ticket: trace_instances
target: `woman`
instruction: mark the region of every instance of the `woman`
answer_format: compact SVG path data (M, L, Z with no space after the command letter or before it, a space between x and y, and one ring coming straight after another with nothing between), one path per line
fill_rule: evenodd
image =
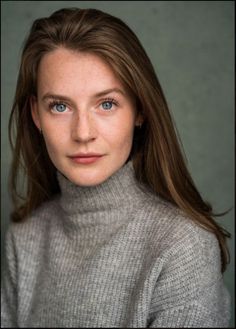
M228 327L230 300L222 279L228 260L226 239L230 235L214 221L212 208L200 196L186 167L165 98L149 58L134 33L119 19L98 10L63 9L53 13L50 17L36 20L25 43L10 122L10 136L14 154L11 175L11 189L15 207L6 240L7 263L2 288L2 327L212 327ZM24 172L27 184L25 194L19 193L18 181L20 170ZM15 127L16 131L15 143L13 131Z

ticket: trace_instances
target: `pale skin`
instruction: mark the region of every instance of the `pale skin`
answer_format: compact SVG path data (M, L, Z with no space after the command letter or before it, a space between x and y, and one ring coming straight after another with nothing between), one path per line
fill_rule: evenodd
M38 72L37 98L31 97L31 111L33 120L38 129L42 131L50 159L58 170L73 183L80 186L94 186L102 183L106 180L124 165L131 151L134 129L135 125L139 125L142 121L141 116L137 114L134 102L112 70L110 66L99 57L93 54L76 52L63 48L59 48L44 55L40 63ZM80 153L95 153L103 155L95 163L86 164L76 163L70 156Z

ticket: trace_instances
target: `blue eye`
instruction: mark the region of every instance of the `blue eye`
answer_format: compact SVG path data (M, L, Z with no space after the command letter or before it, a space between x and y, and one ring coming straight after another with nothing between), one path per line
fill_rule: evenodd
M64 104L55 104L53 108L58 112L64 112L66 109L66 105Z
M110 110L112 108L113 104L113 102L111 101L106 101L102 103L102 106L104 110Z
M51 101L53 102L49 103L49 109L54 112L59 113L64 113L66 111L67 107L65 104L60 101Z

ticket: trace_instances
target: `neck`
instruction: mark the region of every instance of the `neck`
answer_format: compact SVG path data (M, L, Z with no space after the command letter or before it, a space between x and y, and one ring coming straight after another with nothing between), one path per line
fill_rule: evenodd
M134 203L135 198L140 191L140 187L135 177L132 161L130 161L122 167L104 182L96 186L84 187L76 185L71 182L60 173L58 171L58 179L61 191L60 203L64 211L68 214L77 214L92 213L100 211L109 211L109 210L121 207L124 203L126 204L130 202Z

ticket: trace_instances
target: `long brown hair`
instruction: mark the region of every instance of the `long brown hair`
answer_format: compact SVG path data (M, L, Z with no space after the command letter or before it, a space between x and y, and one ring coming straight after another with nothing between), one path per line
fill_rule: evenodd
M106 61L112 68L117 76L128 90L135 97L138 111L143 114L144 120L142 127L135 130L132 150L129 159L132 159L137 179L151 188L153 192L174 204L187 213L192 220L202 227L216 235L220 245L222 260L222 272L226 269L226 265L229 260L229 255L225 239L231 235L212 219L214 215L211 205L203 200L196 188L187 168L184 153L181 149L176 127L175 127L163 92L152 65L145 51L136 36L128 26L120 19L95 9L87 9L70 8L58 10L47 18L36 19L33 24L24 46L18 78L16 92L9 123L9 135L13 153L13 159L10 176L10 188L15 208L11 216L13 221L22 221L36 208L43 202L48 200L60 191L56 177L56 169L49 158L44 141L32 120L30 108L30 97L33 95L37 96L37 69L43 55L59 47L96 54ZM19 179L24 175L27 185L19 193Z

